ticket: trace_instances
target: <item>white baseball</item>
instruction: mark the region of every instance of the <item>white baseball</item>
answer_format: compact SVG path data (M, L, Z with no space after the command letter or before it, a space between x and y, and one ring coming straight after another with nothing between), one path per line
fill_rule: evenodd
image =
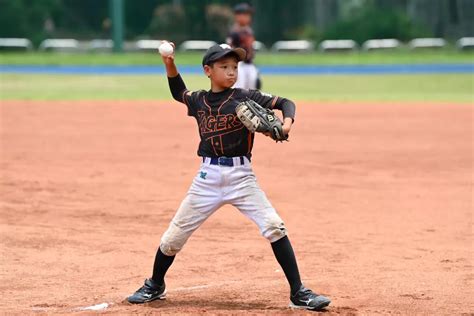
M167 56L172 55L174 50L172 45L168 42L163 42L159 47L159 52L161 55L166 57Z

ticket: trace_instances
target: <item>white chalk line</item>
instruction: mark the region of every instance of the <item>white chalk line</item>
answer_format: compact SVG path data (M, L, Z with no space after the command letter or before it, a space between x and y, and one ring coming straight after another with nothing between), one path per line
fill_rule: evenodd
M108 308L113 303L100 303L95 305L84 307L75 308L75 310L86 311L86 310L95 311L104 310Z
M35 306L30 309L34 312L41 312L64 311L99 311L104 310L113 305L115 303L108 303L104 302L104 303L97 304L89 306L70 308L49 307L39 307Z

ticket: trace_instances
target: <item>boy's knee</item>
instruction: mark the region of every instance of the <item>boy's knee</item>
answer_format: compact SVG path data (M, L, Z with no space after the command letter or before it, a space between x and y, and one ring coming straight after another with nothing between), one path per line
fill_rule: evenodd
M167 256L173 256L177 254L182 248L182 245L176 244L162 240L160 244L160 246L161 252Z
M286 236L287 234L287 230L282 220L278 221L275 221L270 223L267 228L262 234L264 237L272 243Z
M160 248L163 253L168 256L173 256L177 254L183 247L187 240L189 236L180 228L171 223L169 228L164 234L161 239Z

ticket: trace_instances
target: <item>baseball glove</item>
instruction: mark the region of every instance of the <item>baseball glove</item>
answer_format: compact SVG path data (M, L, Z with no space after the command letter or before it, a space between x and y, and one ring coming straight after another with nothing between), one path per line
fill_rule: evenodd
M236 108L236 112L237 116L240 120L247 128L250 132L258 132L266 134L268 133L272 139L278 142L286 141L289 135L285 135L282 128L282 123L272 110L263 107L254 101L249 99L238 104Z

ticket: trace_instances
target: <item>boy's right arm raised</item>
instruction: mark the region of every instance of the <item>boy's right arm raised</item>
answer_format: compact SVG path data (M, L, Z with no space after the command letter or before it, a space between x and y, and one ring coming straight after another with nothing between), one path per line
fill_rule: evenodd
M171 93L174 99L180 102L185 103L185 94L191 94L187 89L185 84L178 71L174 61L174 53L168 56L162 56L162 59L165 66ZM171 43L173 46L174 48L174 43Z

